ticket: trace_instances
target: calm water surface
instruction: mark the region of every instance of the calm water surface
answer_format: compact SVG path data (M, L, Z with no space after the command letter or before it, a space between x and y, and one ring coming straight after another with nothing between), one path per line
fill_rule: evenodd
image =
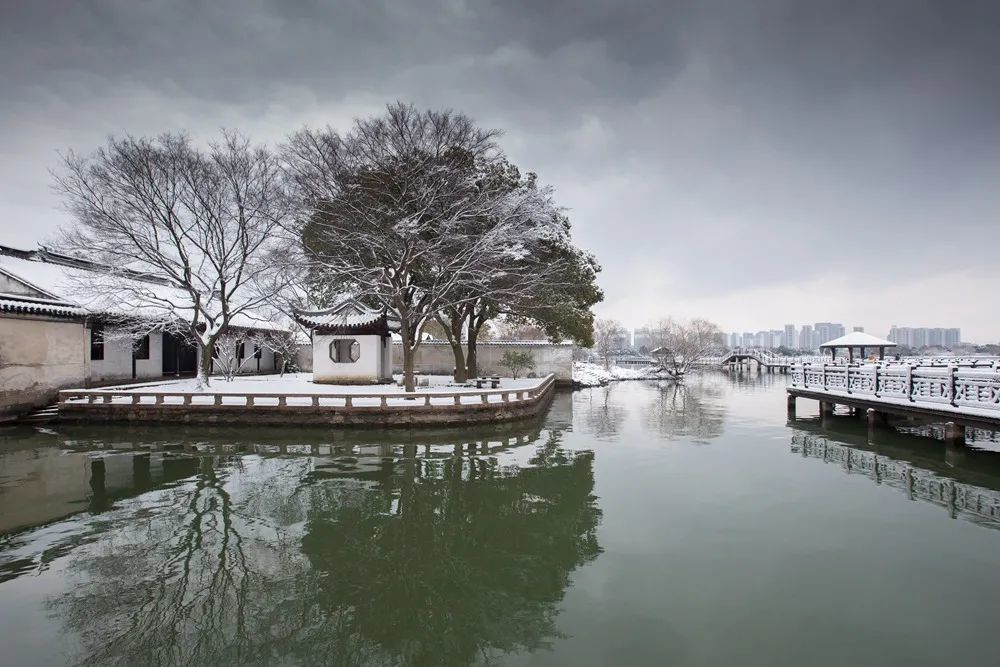
M1000 453L945 447L940 441L888 432L869 442L860 421L842 414L821 425L811 402L801 401L798 421L786 424L782 376L740 378L719 373L692 377L684 388L640 382L558 395L544 420L493 429L350 433L308 429L200 429L92 426L0 429L0 662L11 665L95 664L742 665L1000 665Z

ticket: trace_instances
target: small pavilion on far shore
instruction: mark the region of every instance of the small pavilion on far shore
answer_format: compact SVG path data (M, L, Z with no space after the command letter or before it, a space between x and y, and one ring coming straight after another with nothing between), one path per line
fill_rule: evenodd
M835 361L838 348L846 348L850 362L854 360L854 351L859 349L859 358L864 359L866 355L866 350L878 349L880 359L884 359L885 349L891 347L896 347L896 343L862 332L855 331L820 345L821 350L831 349L832 357Z

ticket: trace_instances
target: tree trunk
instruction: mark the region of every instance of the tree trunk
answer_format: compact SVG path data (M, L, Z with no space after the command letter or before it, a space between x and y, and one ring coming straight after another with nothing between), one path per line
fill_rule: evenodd
M460 317L456 317L455 313L450 313L448 323L441 317L436 318L441 325L445 332L452 349L455 360L455 367L454 378L455 382L466 382L468 378L466 364L465 354L461 344L462 325L463 321Z
M452 339L450 342L455 359L455 364L454 381L457 383L465 383L468 379L465 354L460 341Z
M201 389L210 386L210 377L212 366L214 343L209 343L205 344L201 343L198 346L198 368L196 380L196 388Z
M402 340L404 391L411 392L415 391L414 372L414 359L419 331L413 332L409 318L400 311L400 319L401 323L400 334Z
M404 340L403 345L403 362L404 390L407 392L415 392L414 373L414 362L415 350L408 342Z
M476 347L479 330L474 324L474 316L470 316L468 329L467 352L466 358L467 378L474 378L478 376L477 348Z

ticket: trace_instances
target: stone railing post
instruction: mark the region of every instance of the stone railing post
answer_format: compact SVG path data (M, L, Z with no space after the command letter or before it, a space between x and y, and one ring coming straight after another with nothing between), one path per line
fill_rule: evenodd
M850 379L850 365L845 368L845 387L846 393L851 394Z
M957 370L956 366L953 365L949 367L949 403L953 406L957 406L956 400Z
M380 402L380 406L384 408L388 407L387 400L387 396L383 395L382 394Z
M905 386L905 390L907 398L910 402L914 402L913 393L913 368L911 365L907 365L906 372Z
M351 396L345 396L345 407L349 408L353 407L353 400ZM314 405L318 407L319 403L319 397L314 395Z
M249 406L255 406L255 397L252 395L246 395L246 405Z
M827 364L824 362L822 366L822 390L827 392Z
M877 363L873 370L874 377L873 378L873 391L876 398L880 396L880 386L879 388L880 375L879 371L880 367Z
M221 406L222 404L222 395L220 394L215 394L213 403L217 406Z

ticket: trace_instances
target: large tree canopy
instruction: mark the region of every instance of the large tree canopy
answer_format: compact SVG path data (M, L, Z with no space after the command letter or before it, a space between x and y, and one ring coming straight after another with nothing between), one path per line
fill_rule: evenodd
M382 116L357 121L351 132L341 135L329 128L320 131L304 130L292 136L285 150L286 160L303 212L302 241L316 269L338 289L400 316L406 387L413 390L413 360L425 324L439 312L465 304L508 285L512 291L519 284L511 276L540 240L561 234L550 190L536 187L505 187L500 153L495 142L497 131L479 129L468 117L448 112L420 111L409 105L395 104Z

